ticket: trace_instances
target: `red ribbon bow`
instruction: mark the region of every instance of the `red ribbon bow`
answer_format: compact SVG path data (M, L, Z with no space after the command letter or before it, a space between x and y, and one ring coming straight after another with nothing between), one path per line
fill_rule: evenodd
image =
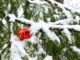
M20 40L23 41L25 39L29 39L31 36L29 29L30 28L25 27L23 28L18 28L17 34Z

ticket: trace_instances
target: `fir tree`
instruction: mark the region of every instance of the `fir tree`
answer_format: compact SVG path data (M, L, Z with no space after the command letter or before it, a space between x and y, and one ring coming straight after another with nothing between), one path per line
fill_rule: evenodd
M63 6L64 5L60 3L53 0L0 0L0 60L12 60L16 59L21 60L32 60L30 59L39 60L57 60L80 60L80 41L79 43L80 37L80 24L79 26L80 18L80 12L77 11L67 7ZM20 42L22 43L17 42L14 44L12 40L16 40L17 38L15 39L13 38L17 36L17 32L18 28L21 28L26 26L30 29L31 37L26 43L26 41L22 41ZM21 44L28 43L24 46L20 45L19 46L18 43ZM17 45L20 47L18 47L14 46L16 48L14 49L13 49L13 45ZM16 52L12 52L14 51L12 50L16 50ZM18 49L19 51L21 53L18 53ZM24 53L25 52L27 53Z

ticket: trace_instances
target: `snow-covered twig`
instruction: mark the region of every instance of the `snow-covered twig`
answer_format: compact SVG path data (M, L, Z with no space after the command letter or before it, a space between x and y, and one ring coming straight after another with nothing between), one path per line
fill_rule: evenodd
M72 29L78 31L80 31L80 25L58 25L60 24L56 25L55 23L56 22L54 22L50 24L51 23L47 23L45 22L40 20L39 22L36 22L28 20L24 18L20 18L18 19L17 17L17 20L25 23L28 24L28 23L32 25L32 26L35 25L34 29L37 28L37 25L39 29L37 30L41 29L39 28L45 29L41 27L45 27L46 26L48 28L53 28L62 29L66 29L64 28L68 29ZM65 21L65 20L64 19L64 21ZM41 22L41 23L40 24L40 22ZM43 23L42 24L42 22L43 22ZM62 21L62 23L63 23L63 22Z
M36 0L27 0L31 3L42 4L46 4L47 2L46 1Z
M78 53L79 55L80 53L80 48L79 48L75 46L71 46L72 50Z
M72 44L72 39L71 34L69 30L65 28L63 31L68 39L70 44L71 42Z
M0 49L0 54L2 54L2 53L8 46L8 44L3 44L5 45L1 48L3 49Z
M67 33L68 35L69 33L69 36L67 36L69 39L70 41L71 39L69 32L67 29L72 29L78 31L80 31L80 25L64 25L65 24L63 22L67 23L66 22L65 20L62 22L58 21L60 22L57 23L61 22L60 23L64 24L62 25L57 24L59 25L55 24L55 22L51 23L52 24L48 23L45 22L41 20L37 21L39 22L34 22L34 21L23 18L17 18L16 16L16 20L17 20L24 23L29 24L31 25L30 30L31 30L31 34L35 34L34 35L41 29L44 31L51 40L57 40L60 44L60 41L57 35L53 32L48 29L52 28L55 29L53 28L57 29L61 29L65 30L66 28ZM61 21L62 21L62 20L61 19ZM71 20L71 22L72 22L72 21ZM69 23L69 22L68 21L68 23Z
M58 2L57 2L54 0L49 0L53 5L55 3L56 4L61 8L66 8L72 11L72 12L76 12L80 13L80 11L73 8L69 6L67 6Z
M66 29L64 28L68 29L72 29L78 31L80 31L80 25L50 25L51 28L62 29Z

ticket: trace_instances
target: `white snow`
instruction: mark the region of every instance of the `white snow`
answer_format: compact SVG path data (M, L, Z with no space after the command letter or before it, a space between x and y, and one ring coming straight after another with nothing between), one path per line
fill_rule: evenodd
M39 22L35 23L32 24L30 28L32 34L33 34L37 33L41 28L51 40L55 41L55 40L60 43L60 40L59 39L54 32L50 31L49 28L48 24L43 21L39 20Z
M1 49L5 49L8 45L9 44L4 44L3 48Z
M9 12L11 8L11 4L9 2L8 6L8 10Z
M69 43L72 43L72 41L71 37L72 39L70 31L67 29L65 29L63 30L65 34L69 41Z
M1 33L0 32L1 37L3 37L5 36Z
M39 22L35 22L33 23L32 23L30 28L31 34L34 34L38 32L41 28L41 26Z
M52 57L53 56L48 55L43 59L46 60L53 60Z
M39 43L38 45L38 50L37 54L40 54L38 55L42 54L46 55L46 53L43 48Z
M0 55L3 51L3 50L7 48L8 46L8 44L4 44L4 45L0 50Z
M30 36L32 37L28 40L32 43L30 44L34 44L38 43L37 38L36 36Z
M48 3L46 2L42 0L43 1L39 0L27 0L31 3L43 4Z
M55 14L53 15L56 19L60 17L59 15Z
M80 25L75 25L74 27L73 25L73 29L77 31L80 31Z
M6 22L5 18L3 18L2 22L6 27L7 25L7 20Z
M60 29L66 29L64 28L69 29L74 29L72 30L80 31L80 25L59 25L49 24L50 27Z
M28 60L37 60L37 57L28 57Z
M27 56L29 60L37 60L37 57L30 57L26 52L24 48L25 47L26 47L27 40L26 42L26 40L22 41L20 41L18 37L16 35L12 35L11 38L11 60L22 60L22 57Z
M80 48L78 48L75 46L71 46L72 50L78 53L79 55L80 53Z
M17 20L27 24L32 24L35 23L31 20L26 19L22 17L20 18L16 17Z
M50 22L51 18L47 18L47 21Z
M80 9L80 0L64 0L64 5L67 6L68 6L79 11Z
M25 46L23 45L26 45L26 42L22 41L20 41L18 37L15 35L11 35L11 56L12 60L18 60L16 59L21 60L23 60L21 58L23 57L27 54L24 48ZM17 56L17 57L16 58L16 56Z
M64 20L59 20L53 23L51 22L48 23L51 24L55 25L62 24L60 25L68 24L66 21L69 19L62 19Z
M17 10L17 13L18 17L22 17L24 12L21 4L20 6Z
M10 18L9 21L11 22L15 22L16 18L17 17L13 14L8 14L9 18Z
M49 30L49 25L43 21L39 20L40 24L42 28L42 29L51 40L55 41L56 40L59 44L60 42L60 41L56 34L53 32Z
M80 17L79 16L76 16L76 21L79 25Z

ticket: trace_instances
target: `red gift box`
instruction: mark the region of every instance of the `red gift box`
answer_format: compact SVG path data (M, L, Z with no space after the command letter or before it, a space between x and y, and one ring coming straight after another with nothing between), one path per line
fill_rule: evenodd
M29 28L25 27L23 28L18 28L17 34L20 40L23 41L25 39L29 39L31 36Z

